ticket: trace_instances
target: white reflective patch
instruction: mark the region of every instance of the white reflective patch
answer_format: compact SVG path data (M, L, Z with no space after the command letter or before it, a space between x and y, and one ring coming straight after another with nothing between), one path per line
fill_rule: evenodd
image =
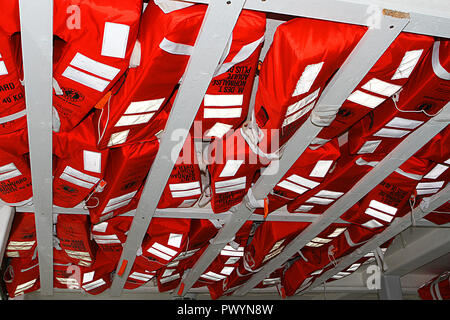
M89 72L98 76L109 80L113 80L119 73L120 69L104 64L89 58L85 56L78 52L69 64L85 71Z
M216 192L217 194L231 192L245 189L246 188L246 184L244 183L240 184L237 184L239 185L225 187L217 188L217 185L216 188Z
M87 291L89 291L97 288L101 286L106 284L106 282L102 279L100 279L93 282L83 286L81 287Z
M332 233L327 236L329 238L334 238L338 236L347 229L345 228L336 228Z
M372 141L366 141L362 147L361 147L357 153L358 154L368 154L373 153L380 144L383 141L381 140L374 140Z
M9 172L12 171L17 170L17 168L14 163L10 163L1 167L0 168L0 174L3 173Z
M242 112L242 108L204 108L204 115L203 115L205 119L216 118L238 118L241 116Z
M151 248L147 250L147 252L164 260L168 261L173 257L164 253L157 250L152 247Z
M94 152L86 150L83 150L83 154L84 168L85 171L89 171L97 173L101 173L101 158L102 156L100 152Z
M332 241L331 239L326 239L318 237L316 237L310 241L318 243L324 243L322 244L328 243Z
M246 177L244 176L245 177L241 177L233 179L222 181L215 182L215 187L218 188L224 187L231 186L244 183L245 185L246 181Z
M130 115L123 115L115 125L115 127L126 126L137 125L141 124L148 123L152 117L153 117L154 113L146 113L148 114Z
M215 281L219 281L226 278L226 276L217 274L211 271L210 271L206 273L202 275L201 274L201 278L204 278L208 280Z
M0 61L0 76L7 75L8 73L8 71L4 62L5 61Z
M239 169L242 164L243 164L244 160L227 160L225 166L219 176L220 177L230 177L235 175Z
M126 111L125 114L143 113L152 112L156 112L161 106L165 100L165 98L160 98L162 99L156 99L143 101L131 102Z
M66 166L63 172L74 177L78 179L83 179L81 180L87 181L93 184L96 184L100 179L96 177L88 175L69 166Z
M196 188L200 188L200 183L197 181L193 182L183 183L172 184L169 184L169 189L172 191L181 191L188 190Z
M314 181L309 179L304 178L295 174L292 175L287 178L287 179L293 182L308 188L311 189L317 187L320 183Z
M177 269L166 269L161 277L166 277L172 275L175 271Z
M283 122L282 127L284 127L294 122L310 111L314 107L315 103L316 102L314 102L310 104L296 113L286 118Z
M302 205L298 207L295 211L296 212L307 212L311 211L311 209L315 206L309 205Z
M174 250L167 247L156 242L151 246L154 248L165 253L166 254L171 256L175 256L177 253L178 252Z
M379 227L382 227L383 225L377 221L375 220L371 220L361 225L364 227L366 227L371 229Z
M111 134L111 135L110 139L108 143L108 147L126 142L130 130L126 130L124 131L123 131Z
M198 199L185 199L187 200L183 200L183 202L177 207L182 208L188 208L192 206L197 200Z
M383 213L379 211L375 210L371 208L367 208L365 211L365 213L369 215L384 221L388 222L392 221L392 220L394 217L390 215Z
M433 169L424 176L425 179L436 179L444 172L448 169L448 166L440 164L437 164Z
M374 78L369 81L363 86L362 85L362 89L376 93L380 95L388 96L389 97L393 95L401 89L401 86L393 84Z
M311 273L310 275L318 275L322 273L323 271L323 269L319 269L321 270L317 270Z
M150 280L154 277L154 275L150 275L136 272L133 272L133 273L129 275L129 278L135 279L141 281L146 282Z
M285 180L281 182L276 186L278 186L294 192L298 194L302 194L308 191L308 189L298 185L290 182L286 180Z
M376 200L371 200L371 201L368 206L376 209L387 213L391 215L395 215L397 211L397 208L391 206L383 203Z
M369 108L375 108L385 101L385 99L383 98L377 97L363 92L359 90L357 90L351 94L348 98L347 100L354 102L354 103L362 105Z
M111 83L107 81L93 76L75 69L69 66L63 73L62 76L63 76L71 80L91 88L100 92L103 92L107 87L107 86Z
M128 25L108 22L107 22L105 22L101 55L106 56L124 59L125 57L129 34L130 28Z
M225 248L221 250L220 255L226 256L237 257L241 257L244 255L243 250L235 250L231 247L230 246L226 246Z
M220 273L225 275L229 275L233 272L234 268L235 267L224 267L220 272Z
M306 244L306 246L311 247L320 247L324 245L325 244L318 243L310 242Z
M94 239L99 240L118 240L118 236L116 234L100 235L95 234L93 235Z
M416 187L418 189L435 188L440 188L444 185L445 181L438 181L436 182L426 182L418 183Z
M109 206L118 203L125 201L123 200L128 200L134 197L134 196L137 192L138 191L134 191L120 196L118 197L112 198L108 201L107 206Z
M347 270L348 271L356 271L359 267L361 264L359 263L354 263L356 264L352 264Z
M333 160L319 160L313 169L310 174L311 177L318 177L322 178L326 176L327 173L333 163Z
M82 283L85 283L93 281L95 273L95 271L91 271L93 272L84 273L83 275L83 279Z
M401 138L410 133L411 132L406 130L392 129L387 128L383 128L374 134L374 136L390 138Z
M391 127L403 129L415 129L419 126L424 123L423 121L407 119L406 118L394 117L389 123L385 125L387 127Z
M437 193L440 189L441 188L437 188L435 189L417 189L416 192L417 190L417 195L425 195Z
M322 63L308 65L303 72L298 81L294 92L293 95L294 96L300 95L309 91L322 68L324 62L320 62Z
M71 183L87 189L90 189L94 187L95 185L92 183L87 182L73 177L65 173L62 173L60 177L60 179L64 180ZM1 182L1 178L0 180Z
M225 265L234 264L240 260L240 257L230 257L225 263Z
M223 107L232 106L241 106L243 103L243 95L217 95L205 94L204 99L204 105L205 107L212 106L219 106Z
M407 78L410 76L421 56L423 51L423 49L419 49L421 50L414 50L406 52L400 64L395 73L391 79L393 80Z
M180 248L183 237L183 235L181 234L170 233L168 243L168 245L178 248Z
M231 129L232 129L232 125L230 125L218 122L211 128L205 132L205 136L208 137L216 137L220 139L221 138Z
M102 212L102 214L104 214L115 210L119 208L123 207L127 205L131 202L131 199L130 199L120 202L113 205L110 205L106 206Z
M312 203L322 205L327 205L335 201L334 199L329 199L316 197L312 197L307 200L306 199L306 203Z
M106 240L96 239L96 238L94 235L95 242L100 245L103 244L120 244L121 242L121 241L117 239L118 240Z
M176 43L171 41L166 38L164 38L161 42L159 46L161 49L169 53L177 55L191 55L194 48L193 46L179 43Z
M178 272L177 274L164 278L159 279L160 283L163 284L177 279L180 278L180 274Z
M0 181L2 181L14 178L21 175L21 172L19 170L15 170L13 171L1 174L0 175Z
M300 100L294 104L288 107L287 111L286 112L285 117L287 117L294 113L313 102L318 97L320 90L321 89L317 89L316 91L304 98Z
M326 190L322 190L315 194L315 196L320 197L335 199L337 199L344 194L343 192L339 192Z

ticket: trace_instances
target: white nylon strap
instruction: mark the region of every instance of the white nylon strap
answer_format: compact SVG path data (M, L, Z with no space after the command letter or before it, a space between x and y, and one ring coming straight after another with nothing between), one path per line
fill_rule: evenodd
M444 68L440 63L439 57L440 41L436 41L433 46L432 55L432 66L433 70L437 77L438 77L444 80L450 80L450 73L446 70Z

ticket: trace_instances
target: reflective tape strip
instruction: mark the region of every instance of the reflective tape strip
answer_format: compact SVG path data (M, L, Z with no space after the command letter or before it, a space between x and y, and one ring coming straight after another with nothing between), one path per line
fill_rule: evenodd
M421 55L422 55L423 49L419 49L421 50L414 50L406 52L400 64L395 73L391 79L392 80L407 78L410 76L415 67L419 60Z
M26 116L27 113L26 110L22 110L22 111L16 113L3 117L0 118L0 124L1 124L15 120L23 117Z
M101 173L101 162L102 154L99 152L95 152L87 150L83 150L83 157L84 167L83 167L85 171L89 171L97 173Z
M381 211L382 211L391 215L395 215L397 211L397 208L394 207L383 203L376 200L371 200L368 206Z
M351 94L348 98L347 100L348 100L357 104L362 105L369 108L375 108L385 101L385 99L383 98L377 97L363 92L359 90L357 90Z
M118 239L118 236L116 234L102 235L93 234L93 238L95 239L102 240L113 240Z
M166 277L172 275L175 271L175 269L168 269L164 270L164 272L161 277Z
M292 191L298 194L302 194L308 191L308 189L298 185L290 182L290 181L285 180L281 182L276 185L278 186L288 190Z
M204 105L205 107L212 106L219 106L223 107L230 106L241 106L243 103L243 95L217 95L205 94L204 99Z
M168 243L168 245L175 247L180 248L183 237L183 235L181 234L170 233Z
M131 202L132 199L128 199L123 201L112 205L106 206L102 212L102 214L104 214L115 210L119 208L123 207L127 205Z
M193 46L179 43L176 43L171 41L166 38L164 38L159 45L160 49L161 49L169 53L177 55L191 55L193 51L194 47Z
M89 72L98 76L105 79L112 80L120 73L120 69L101 63L85 56L78 52L69 64L73 66L85 71Z
M6 254L7 257L12 257L10 258L16 257L20 257L20 256L19 252L15 251L7 251Z
M36 279L29 281L25 283L21 284L17 286L15 291L15 295L22 294L23 294L24 291L31 288L35 283L38 280Z
M295 92L294 90L293 96L297 96L305 93L309 91L311 88L314 82L321 70L323 66L324 62L320 62L320 63L308 65L305 68L296 85Z
M311 273L310 275L320 275L323 271L323 269L319 269L321 270L317 270Z
M284 127L294 122L310 111L314 107L315 103L315 102L308 104L307 106L296 113L286 118L283 122L282 127Z
M177 261L185 259L190 257L194 255L199 249L195 249L184 252L182 252L172 261Z
M37 242L35 241L10 241L8 244L8 248L12 246L20 247L27 246L32 246Z
M237 172L241 166L244 162L244 160L227 160L227 161L224 167L219 176L220 177L230 177L236 175Z
M435 189L417 189L416 191L418 196L419 195L425 195L437 193L440 189L441 188L437 188Z
M242 108L204 108L204 113L203 117L206 119L215 118L238 118L241 116L242 112Z
M16 169L16 170L9 172L1 174L0 175L0 181L2 181L14 178L22 175L22 173L20 171Z
M113 240L107 240L97 239L94 237L96 243L99 244L113 244L117 243L120 244L121 242L121 241L117 239L118 240L111 239Z
M177 207L180 208L188 208L192 206L197 200L198 199L186 199Z
M225 248L221 250L220 255L227 256L238 257L242 257L244 255L243 251L239 250L235 250L230 247L229 248L231 249L225 249L226 247Z
M83 278L82 283L86 283L90 282L94 280L95 271L90 271L92 272L88 272L83 274Z
M288 107L288 108L286 112L285 117L287 117L313 102L318 97L320 90L321 89L317 89L316 91L304 98L300 100L294 104Z
M286 179L295 183L310 189L317 187L320 183L314 181L309 179L304 178L295 174L294 174L290 176Z
M109 206L118 203L125 201L123 200L128 200L132 198L136 195L137 191L138 190L131 192L117 197L113 198L108 201L107 206Z
M438 181L436 182L424 182L418 183L416 187L417 189L434 188L440 188L444 185L445 181Z
M225 263L225 265L234 264L240 260L240 257L230 257Z
M143 101L131 102L126 111L125 110L125 114L143 113L152 112L156 112L161 106L165 100L165 98L161 98L159 99L147 100Z
M88 291L95 289L101 286L106 284L106 283L103 279L99 279L95 281L86 285L83 285L82 288Z
M315 196L320 197L335 199L337 199L344 194L343 192L339 192L327 190L322 190L315 194Z
M193 196L198 195L200 195L202 192L200 188L196 188L198 189L187 190L185 191L173 191L171 192L171 196L174 198L180 198Z
M164 260L168 261L173 258L172 257L157 250L152 247L153 248L148 249L147 252Z
M312 203L322 205L327 205L335 201L334 199L321 198L317 197L312 197L305 201L307 203Z
M175 256L178 252L165 246L160 244L156 242L151 246L154 248L165 253L166 254L171 256Z
M362 264L358 263L354 263L356 264L352 264L347 270L348 271L352 271L352 272L357 270L360 266Z
M111 135L110 139L108 143L108 147L120 144L126 142L130 130L127 130L123 131L111 134Z
M102 233L106 232L106 230L108 226L108 222L103 222L93 225L93 231L102 232Z
M79 179L95 184L99 182L100 180L99 178L92 176L88 175L69 166L66 166L63 172L76 178Z
M8 73L8 71L4 62L5 61L0 61L0 76L7 75Z
M295 212L307 212L311 211L311 209L315 206L309 205L303 205L299 206L296 210L295 208Z
M123 115L115 125L115 127L128 126L137 125L147 123L149 122L155 113L146 113L148 114L130 115Z
M401 138L410 133L410 131L405 130L393 129L387 128L383 128L374 134L374 136L390 138Z
M324 243L322 244L328 243L332 241L331 239L326 239L318 237L316 237L310 241L318 243Z
M426 179L436 179L444 172L448 169L448 166L440 164L438 164L423 177Z
M90 261L90 256L89 252L81 251L65 250L65 251L68 255L72 255L86 258L89 258Z
M374 79L369 80L366 84L362 86L362 89L376 93L380 95L387 96L389 97L393 95L401 89L401 86L393 84L374 78Z
M75 178L65 173L62 173L60 177L60 179L64 180L71 183L87 189L90 189L94 187L95 185L91 183Z
M160 278L159 280L161 284L163 284L177 279L180 278L180 274L179 273L165 278Z
M219 181L215 182L215 187L218 188L229 186L231 186L239 184L246 183L246 177L244 176L245 177L241 177L233 179L223 181Z
M223 268L220 272L220 273L225 275L229 275L233 272L234 268L235 267L223 267Z
M348 228L336 228L332 233L327 236L329 238L334 238L338 236L344 232Z
M310 174L311 177L318 177L322 178L325 177L328 172L328 171L333 163L333 160L319 160L313 169Z
M14 163L10 163L1 167L0 168L0 174L3 173L9 172L11 171L18 170Z
M218 122L214 124L214 126L207 130L204 135L206 136L204 137L216 137L220 139L221 138L230 130L232 129L232 125L225 124L223 123Z
M371 141L366 141L362 147L361 147L357 153L358 154L368 154L373 153L380 144L383 141L381 140L373 140Z
M227 277L224 275L218 274L211 271L208 271L208 272L202 275L201 277L205 278L209 280L215 281L219 281L224 279Z
M310 242L306 244L306 246L311 247L320 247L324 245L325 244L318 243Z
M128 25L109 22L105 22L102 46L101 55L111 57L119 58L124 59L126 52L130 27Z
M146 282L152 279L155 276L152 274L147 274L136 272L134 272L129 275L129 278L132 278L143 281L147 281Z
M172 191L180 191L187 190L195 188L200 188L200 183L197 181L193 182L185 183L169 184L169 189Z
M450 73L441 65L439 55L440 41L435 41L432 52L432 67L435 74L440 78L444 80L450 80Z
M61 76L63 76L73 81L74 81L91 88L97 91L102 92L107 88L110 83L111 82L96 77L83 72L68 66Z
M216 186L216 191L215 191L217 194L231 192L245 189L247 184L243 183L238 185L225 187L217 188Z
M387 222L391 222L393 218L393 216L386 214L371 208L367 208L365 211L365 213L371 216L376 218Z
M385 126L403 129L415 129L419 126L424 123L424 121L414 120L398 117L394 117L390 122L385 125Z

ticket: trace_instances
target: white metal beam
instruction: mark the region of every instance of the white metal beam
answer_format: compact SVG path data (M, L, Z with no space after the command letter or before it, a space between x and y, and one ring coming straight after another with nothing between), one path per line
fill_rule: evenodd
M137 251L142 242L170 174L177 159L172 158L173 154L178 155L181 150L208 87L243 7L245 0L234 0L230 1L218 0L209 4L197 39L178 93L176 97L165 129L161 139L159 150L151 168L128 235L117 270L118 271L125 262L126 266L124 273L120 276L116 272L110 291L112 297L120 295L124 284L133 265Z
M287 245L283 251L277 256L271 260L245 284L235 291L235 295L243 295L269 275L302 248L311 240L331 224L380 183L436 135L448 125L450 118L450 103L446 104L441 113L431 119L408 136L402 142L359 181L344 195L331 206L313 223L306 228L303 232Z
M256 182L252 188L252 192L255 198L259 200L266 198L269 193L287 172L321 130L323 128L312 123L317 119L325 119L331 122L344 102L358 84L409 22L407 18L395 18L388 16L382 16L380 23L380 27L376 29L369 29L324 90L310 116L286 144L281 159L277 161L272 161L266 171L277 173L268 175L263 174ZM226 244L232 240L237 232L254 211L249 204L247 195L241 204L231 208L232 216L219 232L191 270L187 273L176 293L182 295L186 294L201 275L217 256Z
M51 295L53 291L53 254L52 185L52 93L53 53L53 0L19 0L20 11L22 47L27 117L33 196L33 201L36 212L35 216L37 245L39 260L41 291L42 295Z

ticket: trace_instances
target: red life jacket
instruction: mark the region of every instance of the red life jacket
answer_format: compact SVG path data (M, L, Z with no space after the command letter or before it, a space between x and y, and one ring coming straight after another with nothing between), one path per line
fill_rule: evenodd
M175 208L180 207L184 208L191 207L195 204L201 195L203 190L201 178L201 174L195 150L194 149L194 141L189 135L170 175L166 186L161 196L158 206L159 209L168 208Z
M53 202L56 206L65 207L74 207L79 204L93 191L104 175L109 153L109 150L99 151L96 146L96 142L94 134L95 129L92 120L91 115L69 132L54 133L54 155L57 157L53 182Z
M101 133L98 137L98 146L102 148L154 139L154 135L164 129L172 103L168 101L175 96L181 78L182 78L206 11L206 5L195 5L173 11L162 8L157 4L150 2L143 15L138 39L141 60L137 67L129 70L122 85L117 85L121 89L114 90L108 103L97 116ZM200 135L217 125L211 133L217 134L217 130L232 127L237 127L246 119L254 74L265 29L265 14L243 10L234 29L227 56L223 58L197 115L197 120L203 121Z
M327 176L330 170L336 165L336 161L340 156L338 141L335 139L316 149L309 147L303 153L275 187L268 196L268 213L272 212L282 207L295 199L304 193L318 186ZM263 209L256 209L254 212L258 214L263 214Z
M154 270L148 270L145 265L140 260L136 260L124 285L124 289L128 289L129 290L137 288L145 284L155 277L156 273Z
M430 160L431 161L443 165L450 165L450 148L447 146L450 145L450 127L447 127L438 134L419 150L414 156L418 158ZM440 167L435 170L444 170ZM434 173L437 174L437 172Z
M57 216L56 231L57 237L60 241L59 244L70 261L81 266L89 267L92 266L97 248L94 241L91 240L90 231L90 224L88 215L60 214Z
M418 294L422 300L450 300L450 272L446 271L440 275L430 280L423 285L418 289Z
M2 4L2 9L0 13L0 18L2 22L0 29L0 111L0 135L13 132L17 130L26 128L26 113L24 89L21 83L22 73L22 63L21 48L19 32L21 31L20 27L18 1L9 1Z
M395 98L386 100L382 105L372 111L352 127L349 131L349 152L355 154L379 153L387 154L412 132L426 122L443 108L448 101L448 91L450 76L450 52L450 41L436 41L432 50L428 51L422 62L415 70L408 82L398 94L398 102L394 101ZM372 90L392 91L400 90L400 87L387 83L374 82ZM428 150L423 147L422 152Z
M281 146L291 136L308 117L323 89L365 33L366 28L354 25L311 19L299 18L290 21L278 27L271 47L261 69L258 91L255 104L255 113L258 124L261 128L277 128L281 130ZM407 82L410 73L431 46L434 38L420 35L402 33L393 42L341 107L336 117L329 126L323 128L316 138L326 141L342 134L352 125L394 93L384 89L385 81L399 88Z
M97 295L103 292L110 287L112 282L112 278L111 273L116 270L116 265L112 264L105 256L102 251L98 251L95 256L95 259L93 265L89 267L81 267L80 273L81 277L80 278L81 288L89 294L93 295Z
M36 235L35 220L34 213L20 213L15 213L13 222L9 236L7 245L6 250L6 257L15 258L31 258L35 254L36 246Z
M53 247L53 288L69 289L67 288L79 289L79 280L80 268L76 265L73 262L66 254L62 249L58 247Z
M39 263L37 257L32 258L15 258L11 259L9 264L6 268L3 274L3 280L9 297L12 298L19 296L25 293L28 293L36 291L40 288L39 273Z
M134 144L112 149L110 152L109 159L105 170L104 181L106 184L103 189L93 193L90 199L87 203L92 223L97 223L131 210L132 201L137 198L137 194L141 187L149 171L158 150L159 144L157 140L149 142Z
M57 50L55 56L59 57L55 62L53 71L55 87L53 98L53 105L61 122L61 131L68 131L80 122L83 118L118 80L128 68L137 35L142 9L142 1L138 0L102 0L94 2L84 1L75 4L70 0L57 0L54 7L54 35L65 41L64 46L60 43L56 46Z
M234 132L229 132L226 136L221 139L215 139L208 147L203 155L210 177L211 199L211 204L212 210L216 213L225 212L242 201L252 184L259 175L261 168L268 166L271 160L279 157L276 153L268 153L258 145L256 141L252 140L250 131L246 127L242 127Z

